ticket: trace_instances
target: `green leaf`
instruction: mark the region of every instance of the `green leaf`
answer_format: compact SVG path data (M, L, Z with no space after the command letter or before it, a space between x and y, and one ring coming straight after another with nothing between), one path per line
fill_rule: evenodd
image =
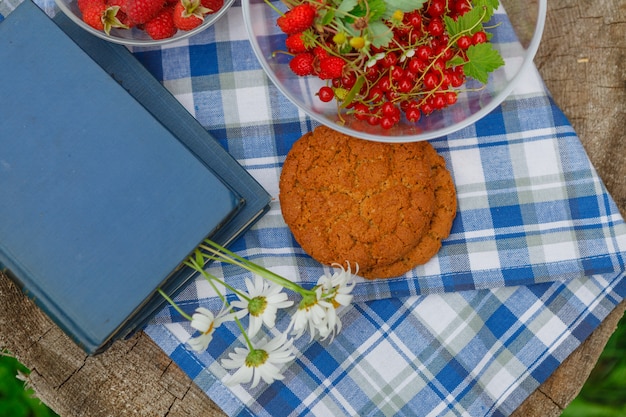
M333 9L328 9L324 11L320 11L320 13L324 13L322 15L320 24L323 26L326 26L334 19L335 15L335 10Z
M474 0L474 4L473 2L475 8L485 8L486 10L486 14L483 20L485 22L491 19L492 16L494 12L499 6L499 1L497 0Z
M351 104L354 99L356 95L360 91L362 87L365 82L365 77L364 75L360 75L353 86L347 94L343 101L340 108L344 108Z
M484 84L487 83L489 73L504 65L504 61L498 51L489 43L484 43L470 46L467 51L468 62L463 67L466 75L475 79Z
M369 0L366 2L359 2L357 6L352 9L351 14L357 17L367 17L368 22L373 22L381 19L381 17L385 14L387 7L385 0Z
M371 44L375 47L381 47L385 46L389 44L393 38L393 33L388 26L381 21L376 22L371 22L368 26L370 32L371 40Z
M417 9L420 9L422 5L427 1L425 0L385 0L386 6L386 11L383 17L386 19L390 19L392 15L396 10L400 10L403 12L410 12Z
M447 62L446 66L449 68L450 67L462 66L465 65L466 61L461 57L457 55L455 56Z
M342 0L336 10L339 12L339 16L344 14L349 13L357 6L358 2L358 0L344 0L343 2Z
M472 34L482 30L482 20L484 12L484 8L480 7L475 7L458 18L456 21L448 16L444 16L444 23L448 33L451 38L462 34Z

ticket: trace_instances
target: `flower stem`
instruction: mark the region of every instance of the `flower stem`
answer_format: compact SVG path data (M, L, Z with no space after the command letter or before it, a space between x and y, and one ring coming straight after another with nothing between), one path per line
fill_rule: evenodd
M205 243L210 246L203 245L199 246L214 255L213 259L241 267L249 271L267 279L287 289L289 289L303 296L310 293L315 293L311 290L308 290L293 282L273 272L253 263L210 240L205 240Z
M247 297L245 293L241 292L224 281L209 273L200 265L198 264L196 260L193 260L184 262L184 264L199 272L212 286L215 291L220 297L224 301L226 300L221 293L215 286L214 281L216 281L223 286L237 295L249 301L249 297Z
M170 305L172 305L178 313L186 319L190 321L192 320L192 317L181 309L161 288L156 289L162 297L166 299Z

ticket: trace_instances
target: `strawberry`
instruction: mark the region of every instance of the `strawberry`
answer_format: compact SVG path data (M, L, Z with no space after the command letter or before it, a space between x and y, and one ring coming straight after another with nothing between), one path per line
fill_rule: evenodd
M126 14L131 21L137 24L145 23L154 17L162 8L165 2L164 0L123 0L121 6L122 11Z
M311 53L305 52L304 53L300 53L294 56L289 63L289 66L293 72L297 75L302 76L310 75L314 72L313 65L314 57Z
M222 8L224 4L224 0L201 0L201 4L210 11L206 13L208 14L212 14L218 11Z
M318 74L321 79L329 79L340 78L342 75L343 69L347 61L339 57L332 56L328 56L328 57L321 59L319 65L319 74Z
M167 6L162 8L160 12L152 19L145 23L144 30L151 38L156 40L169 38L176 33L177 29L174 23L173 12L174 6Z
M82 16L83 21L93 28L97 30L104 30L104 25L103 20L105 13L106 15L107 6L104 2L100 1L101 2L92 2L87 5L83 5L81 10Z
M127 28L129 27L119 20L118 15L120 11L118 6L109 6L106 2L106 0L81 0L79 3L79 8L81 11L83 21L93 28L104 31L109 34L112 27L121 28Z
M107 4L110 6L118 6L119 8L118 12L117 12L116 16L123 25L129 28L135 26L135 22L131 21L126 14L122 9L122 5L125 0L107 0ZM90 0L82 0L85 1L92 1Z
M289 35L302 32L312 26L317 10L309 4L301 4L291 9L277 19L277 24L283 32Z
M85 9L94 7L105 3L103 0L77 0L77 5L82 14L82 11L83 13Z
M299 53L307 51L307 47L302 37L302 33L296 33L287 37L285 42L287 47L288 51L292 53Z
M175 4L173 14L174 24L178 29L188 31L198 26L203 22L204 16L207 13L208 9L203 6L199 0L180 0Z
M313 53L316 58L320 60L329 56L328 52L324 48L323 46L319 46L319 45L313 48Z

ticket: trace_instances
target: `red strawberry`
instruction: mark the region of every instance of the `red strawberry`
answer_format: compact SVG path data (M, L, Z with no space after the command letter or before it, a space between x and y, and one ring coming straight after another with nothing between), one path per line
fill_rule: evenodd
M106 15L107 5L102 1L98 2L91 2L90 4L82 6L82 18L85 23L97 30L104 31L104 23L103 21L105 13Z
M198 26L203 22L204 16L207 12L208 9L203 6L199 0L181 0L175 4L173 14L174 24L178 29L188 31Z
M107 0L107 4L110 6L118 6L119 8L118 12L117 12L116 16L123 25L129 28L135 26L135 22L131 21L126 14L122 9L122 6L125 1L126 0ZM87 0L85 1L89 1L91 0Z
M82 12L86 9L92 7L98 6L105 3L103 0L77 0L77 5L80 11Z
M310 53L306 52L304 53L300 53L294 56L289 63L290 69L297 75L302 76L311 75L314 71L313 66L314 56Z
M313 48L313 53L316 58L320 60L329 56L328 52L321 46L317 46Z
M302 37L302 33L296 33L287 37L285 42L287 48L289 52L294 53L298 53L308 51L304 41Z
M312 6L308 4L301 4L291 9L277 19L277 24L283 32L289 35L302 32L312 26L317 10Z
M146 22L153 18L162 8L165 2L164 0L123 0L121 7L122 11L127 15L129 19L137 24L141 24Z
M206 13L208 14L212 14L218 11L222 8L224 4L224 0L201 0L202 7L203 6L210 10Z
M156 40L170 38L176 33L177 29L174 23L173 12L173 6L166 6L152 19L144 24L144 30L151 38Z
M344 59L337 57L333 56L329 56L320 60L319 69L319 74L318 74L321 79L329 79L340 78L342 75L343 69L346 63Z
M119 12L119 7L107 5L106 0L81 0L79 3L79 8L81 11L83 21L92 27L98 30L101 30L109 34L111 28L115 27L120 28L129 28L125 24L120 21L117 16Z

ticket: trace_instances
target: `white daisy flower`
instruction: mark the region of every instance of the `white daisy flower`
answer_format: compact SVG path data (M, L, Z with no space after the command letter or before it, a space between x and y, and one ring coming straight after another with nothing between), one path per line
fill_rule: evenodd
M304 297L297 310L292 317L287 329L296 339L300 338L305 331L309 331L311 339L315 338L318 333L322 337L326 337L330 332L329 328L328 311L334 311L333 305L328 302L320 299L321 293L321 288L315 291L315 298Z
M246 278L245 282L248 293L238 294L239 301L233 301L231 305L242 310L244 315L249 313L248 337L252 338L258 333L263 323L269 328L274 327L278 309L290 307L294 302L287 299L288 297L286 293L282 292L282 287L259 276L255 276L254 282Z
M337 313L337 308L349 305L354 297L350 294L355 284L349 263L347 270L337 264L333 264L341 269L331 276L323 275L319 278L317 284L314 288L316 297L304 297L292 319L287 330L291 331L295 338L299 338L308 329L312 340L318 333L322 340L329 337L333 338L342 329L342 324Z
M229 386L245 383L252 382L251 388L255 388L262 379L267 385L277 380L281 380L285 377L280 371L280 365L292 361L295 357L293 349L293 339L287 339L286 334L281 334L272 340L263 339L256 348L235 348L235 352L229 353L229 358L222 359L221 363L223 367L230 370L237 369L225 382Z
M190 325L201 333L198 337L190 338L187 342L194 351L201 351L206 350L212 339L215 329L219 327L222 323L233 320L239 314L233 313L229 313L225 310L221 310L216 317L210 310L200 306L192 316Z
M341 270L337 271L330 277L322 275L317 282L317 286L321 287L323 293L322 298L331 302L335 308L349 305L352 301L353 297L351 293L356 283L349 263L347 263L347 269L338 264L332 264ZM355 273L356 275L358 272L358 264Z

